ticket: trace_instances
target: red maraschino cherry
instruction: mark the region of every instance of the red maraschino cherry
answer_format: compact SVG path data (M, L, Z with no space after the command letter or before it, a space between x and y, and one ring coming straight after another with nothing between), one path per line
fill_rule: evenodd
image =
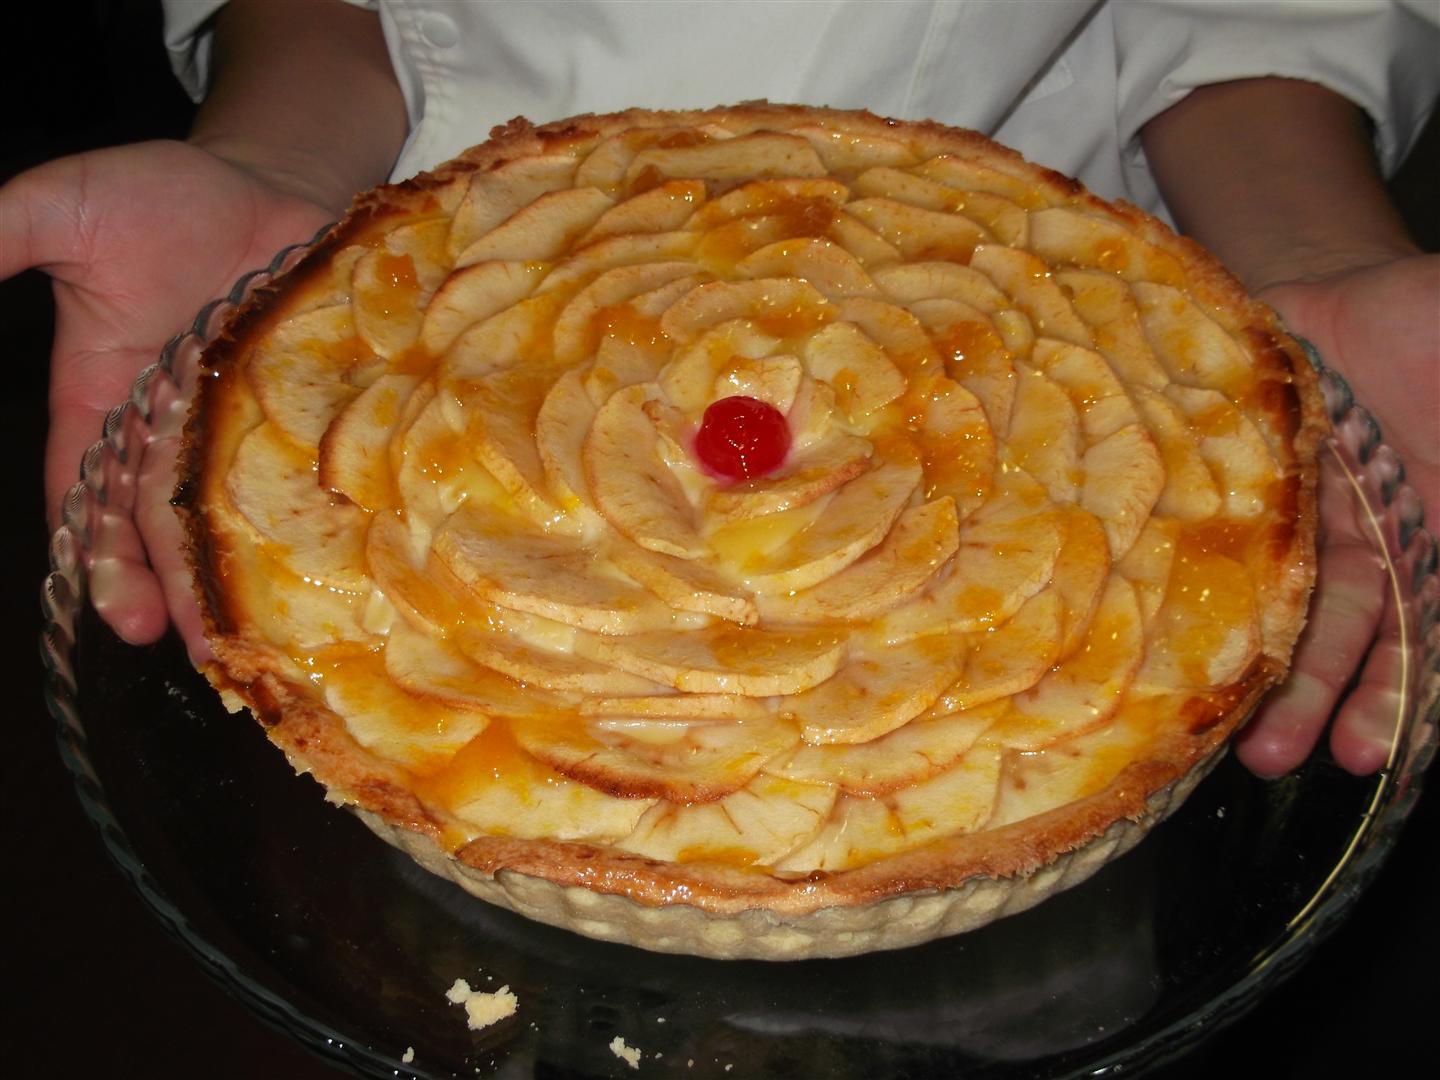
M742 480L766 475L782 464L790 448L791 436L785 416L769 403L747 396L732 396L715 401L706 409L695 442L695 450L703 466L713 474L729 480Z

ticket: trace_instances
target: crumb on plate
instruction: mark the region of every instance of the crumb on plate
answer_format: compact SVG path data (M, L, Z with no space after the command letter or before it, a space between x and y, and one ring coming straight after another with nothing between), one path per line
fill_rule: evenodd
M519 1001L506 984L494 993L472 990L465 979L457 979L445 995L452 1004L463 1004L466 1010L468 1027L472 1030L479 1030L515 1014Z
M640 1049L628 1047L622 1037L617 1035L609 1045L611 1051L616 1057L625 1061L631 1069L638 1070L641 1053Z

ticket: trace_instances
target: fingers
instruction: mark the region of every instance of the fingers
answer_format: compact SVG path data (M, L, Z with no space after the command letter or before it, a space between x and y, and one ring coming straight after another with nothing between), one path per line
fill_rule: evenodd
M214 659L205 641L203 620L192 589L179 520L169 502L174 486L178 440L163 438L147 445L139 473L132 516L129 507L114 505L92 515L90 586L92 602L104 621L128 644L147 644L159 639L173 622L196 666Z
M1326 544L1320 554L1319 576L1310 619L1295 652L1290 679L1265 703L1236 742L1237 755L1248 768L1263 776L1278 776L1298 766L1309 755L1373 640L1385 600L1386 572L1369 544L1348 540Z
M1401 720L1407 656L1400 637L1398 608L1389 595L1390 584L1387 579L1385 613L1379 635L1367 659L1359 681L1346 698L1331 730L1330 745L1334 757L1343 768L1358 775L1367 775L1387 764Z
M83 173L78 159L66 158L26 171L0 187L0 280L33 267L51 268L74 259L77 246L83 242L73 195L82 181Z
M1237 757L1252 771L1266 777L1282 775L1301 764L1317 744L1337 705L1363 662L1374 638L1387 600L1388 575L1373 545L1356 524L1352 493L1341 474L1327 462L1322 474L1319 496L1323 536L1318 549L1317 580L1309 618L1293 656L1291 676L1262 706L1235 742ZM1364 755L1357 749L1353 759L1358 763Z
M204 636L204 623L192 584L192 577L185 555L184 537L180 521L170 502L175 486L179 439L169 438L154 441L149 445L141 468L136 510L136 519L150 557L162 602L162 613L166 611L185 644L192 663L199 666L214 659Z

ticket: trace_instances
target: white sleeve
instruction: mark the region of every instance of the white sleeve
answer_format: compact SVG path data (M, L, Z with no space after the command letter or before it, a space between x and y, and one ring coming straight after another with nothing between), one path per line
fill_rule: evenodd
M228 0L162 0L164 20L164 39L173 72L192 100L198 103L203 100L207 92L210 74L210 55L213 35L212 18ZM378 0L344 0L349 3L371 10L377 9Z
M1323 85L1363 108L1374 122L1379 161L1387 174L1399 166L1427 120L1440 87L1440 5L1431 0L1134 0L1112 0L1118 70L1118 133L1127 157L1138 157L1138 132L1145 123L1199 86L1237 79L1272 76L1300 79Z

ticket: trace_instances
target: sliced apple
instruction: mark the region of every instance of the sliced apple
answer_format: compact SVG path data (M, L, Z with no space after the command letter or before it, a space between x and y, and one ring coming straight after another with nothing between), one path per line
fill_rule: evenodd
M582 531L582 521L551 500L537 440L538 415L557 378L554 367L530 366L496 371L473 382L464 403L465 434L474 454L529 519L549 532L577 535Z
M917 441L925 473L924 492L927 499L949 497L954 499L959 517L966 517L985 501L991 491L997 460L996 441L987 416L978 399L968 390L939 371L913 376L910 388L902 403L907 414L908 425Z
M934 370L939 368L941 359L925 328L910 312L895 304L862 297L851 297L837 303L837 320L853 323L867 336L882 348L891 361L906 377L928 367Z
M709 230L738 219L788 215L800 219L799 228L791 231L793 235L816 235L813 231L805 227L806 219L823 227L843 205L849 196L848 188L829 178L808 178L798 177L761 179L750 181L728 191L706 204L691 223L691 227L698 230Z
M689 258L693 255L698 239L695 233L683 230L651 234L624 234L601 239L580 248L556 263L541 285L541 292L566 292L576 289L606 270L624 266Z
M1165 484L1155 507L1155 511L1183 521L1197 521L1209 519L1220 512L1223 501L1213 473L1201 454L1199 437L1176 404L1163 394L1142 388L1135 395L1141 416L1159 451L1165 472Z
M667 232L682 229L707 199L706 185L698 179L676 179L622 201L604 213L585 234L578 239L576 246L581 247L597 240L620 235Z
M762 774L743 787L714 803L680 806L665 801L655 805L640 820L634 832L617 846L646 857L684 863L714 860L727 865L763 866L773 863L813 836L824 822L836 798L834 786L804 784Z
M475 458L469 442L450 420L444 394L437 394L430 399L398 441L398 468L392 458L397 492L412 531L421 526L433 528L463 503L470 500L503 514L521 515L520 509L508 493Z
M985 275L1023 311L1030 317L1038 334L1060 339L1089 348L1093 346L1093 337L1088 326L1076 313L1065 293L1050 277L1048 266L1029 252L987 243L978 248L970 262L971 267Z
M363 546L367 515L348 501L338 501L318 484L313 460L284 437L273 423L263 423L244 437L237 450L226 480L226 492L234 508L271 546L270 555L318 587L351 592L367 592L370 581L364 570Z
M614 205L614 200L594 188L580 187L546 192L514 212L508 219L480 236L460 252L455 261L456 269L489 260L512 261L552 260L570 250L573 240L590 229L601 216Z
M472 710L456 708L428 696L418 696L394 682L384 669L383 653L370 650L353 650L336 654L330 663L322 663L321 685L326 704L343 718L346 731L363 747L391 761L413 767L446 760L486 728L487 716Z
M847 793L879 798L920 783L949 767L969 751L981 734L1009 708L1003 701L960 712L926 714L871 742L855 744L801 745L789 757L766 769L785 778L813 783L833 783Z
M1016 377L1013 357L1029 352L1030 341L1013 350L997 329L1000 312L994 318L962 301L942 297L912 301L906 306L931 335L936 349L943 359L946 373L974 396L982 407L992 432L1008 431L1016 388ZM1019 312L1009 312L1026 322Z
M714 489L704 505L705 522L712 527L756 518L805 506L856 478L869 469L872 449L868 440L837 433L829 439L815 444L800 453L792 453L789 461L775 473L764 477Z
M792 449L797 452L803 451L832 436L835 431L835 419L838 414L838 405L834 388L827 384L803 374L794 400L786 418L791 433Z
M587 655L644 678L690 693L733 693L753 697L800 693L830 678L841 665L847 644L835 634L818 630L776 631L728 626L707 628L684 636L663 632L587 639L584 644Z
M1146 523L1140 534L1123 559L1116 564L1116 570L1135 586L1146 629L1151 628L1168 591L1170 576L1179 540L1181 526L1173 520L1153 515Z
M1118 559L1128 551L1155 505L1164 486L1165 476L1162 461L1153 439L1143 426L1136 424L1121 429L1087 449L1083 460L1084 484L1080 497L1080 506L1098 517L1104 525L1112 557Z
M614 797L559 774L519 748L510 726L522 721L493 720L484 730L458 751L446 766L417 779L416 789L452 811L479 834L551 841L608 844L630 834L653 800ZM546 793L543 799L535 798L538 791Z
M800 872L836 872L868 864L887 856L919 848L946 837L975 831L985 826L995 808L1002 756L997 750L976 746L945 770L917 784L878 800L843 794L817 836L776 864L778 870Z
M644 586L677 611L701 612L745 626L755 625L759 617L754 600L730 579L703 563L652 552L616 537L611 542L608 554L615 566Z
M760 131L728 139L702 142L693 145L668 147L661 143L639 150L626 168L625 179L626 187L633 187L638 177L648 174L664 178L693 178L714 181L740 181L768 177L822 177L827 174L824 165L806 140L792 135L767 131Z
M642 318L626 301L693 273L694 267L691 262L674 260L618 267L605 271L578 292L560 312L554 327L554 356L558 363L572 365L594 356L601 336L614 332L654 336L659 334L659 326L648 320L651 325L638 326Z
M834 316L824 295L804 281L789 278L763 279L713 282L699 286L674 303L662 316L661 327L670 338L681 343L689 343L697 339L706 329L734 319L751 319L761 331L777 337L813 332Z
M705 547L696 529L695 515L680 484L662 460L657 447L658 437L652 422L643 410L644 403L659 394L654 384L640 384L617 391L599 410L581 451L587 485L599 511L622 534L643 548L691 560L705 554Z
M394 505L396 493L390 469L389 448L400 423L403 407L418 383L418 379L409 375L387 374L379 377L344 408L325 431L318 448L318 481L321 486L344 496L363 509L374 512Z
M373 589L344 591L291 565L292 549L264 539L228 508L214 506L211 511L220 527L234 541L227 555L229 572L244 575L253 585L233 601L239 606L236 618L254 627L251 644L268 654L268 661L298 679L307 679L313 671L294 657L309 657L338 642L374 647L375 635L372 607ZM263 642L285 643L283 648L258 643ZM245 662L256 662L252 653Z
M852 654L833 676L812 689L793 695L781 703L781 712L799 724L806 744L867 743L897 729L928 709L954 680L965 662L964 643L942 634L915 639L870 655Z
M910 260L940 259L969 264L976 247L994 239L988 229L960 215L927 210L884 197L854 199L846 204L846 212L862 221Z
M444 356L437 377L442 384L481 377L501 369L548 360L551 352L551 333L554 319L564 302L563 293L540 293L523 300L472 326L458 337Z
M898 249L867 224L847 213L841 212L835 216L826 235L840 245L856 259L868 272L900 262L903 257Z
M824 515L778 550L744 569L744 582L758 593L777 594L806 589L840 572L880 543L906 506L921 480L921 470L917 463L884 463L839 488L831 499Z
M1030 218L1030 249L1051 264L1070 264L1109 272L1129 281L1149 281L1184 286L1185 274L1182 265L1174 256L1143 240L1122 225L1103 217L1065 208L1053 207L1031 213Z
M1102 522L1093 514L1075 505L1064 507L1065 536L1052 573L1052 585L1061 599L1063 630L1059 658L1067 656L1079 647L1098 607L1111 566L1109 542Z
M1191 387L1214 389L1233 397L1244 392L1253 377L1253 369L1247 354L1233 337L1183 293L1167 285L1136 281L1132 286L1145 336L1172 382Z
M671 361L661 370L658 380L666 399L675 407L698 420L699 413L715 400L715 386L731 368L770 356L780 344L777 337L761 330L746 318L735 318L707 327L693 342L676 350ZM707 285L688 294L686 300L695 293L711 287Z
M456 210L447 241L447 252L454 264L468 248L520 210L548 192L573 187L577 165L576 159L568 154L557 154L521 158L500 163L494 168L473 173L465 194Z
M485 666L505 674L523 683L557 691L575 691L583 694L620 696L655 694L664 689L656 682L572 652L530 644L516 634L466 627L455 633L455 642L465 655Z
M599 340L595 361L583 369L583 385L594 406L598 408L616 392L631 385L655 382L671 357L668 340L661 335L653 340L637 340L606 335Z
M660 695L588 699L579 704L579 713L584 716L662 719L747 721L773 718L776 712L766 700L729 694L668 693Z
M454 709L461 709L492 715L527 716L543 709L561 708L561 699L474 663L454 648L401 622L396 624L387 636L384 652L385 672L392 681L412 695Z
M1027 247L1028 228L1026 211L1008 199L992 193L957 189L930 178L886 166L879 166L867 170L856 178L853 189L865 196L882 196L929 210L962 215L985 227L1002 243L1016 247Z
M1270 488L1280 477L1281 471L1259 429L1226 397L1217 391L1173 385L1165 392L1188 418L1190 427L1199 435L1199 454L1212 472L1222 496L1223 514L1235 518L1249 519L1265 513Z
M855 423L900 397L905 391L908 382L879 346L851 322L836 322L822 328L806 342L803 355L808 372L835 388L837 403L851 423Z
M795 126L791 132L808 140L830 173L851 174L868 167L883 165L900 167L912 164L916 159L915 152L904 141L871 134L860 135L853 132L836 130L821 124Z
M331 422L360 391L360 386L384 365L355 334L350 304L337 304L316 308L284 321L249 354L245 368L247 379L268 420L299 446L315 450Z
M985 192L1001 196L1026 209L1034 210L1044 207L1051 201L1045 189L1036 184L1032 177L1009 173L961 154L945 154L930 159L915 167L916 173L946 185L968 191Z
M1110 578L1084 645L1054 668L1033 687L1011 698L1012 712L988 731L984 738L1014 750L1038 750L1066 738L1102 727L1117 710L1140 665L1145 649L1141 615L1134 588L1122 578Z
M1067 392L1076 408L1085 440L1089 445L1106 438L1125 426L1138 423L1140 419L1135 404L1104 358L1098 352L1066 342L1042 337L1037 339L1030 355L1030 362Z
M566 535L524 532L503 526L497 528L491 515L464 507L451 516L435 535L432 551L480 599L597 633L625 634L662 629L678 630L679 616L650 592L616 575L598 574L593 549Z
M906 509L880 545L858 561L816 586L795 593L761 598L760 609L767 622L863 621L873 619L918 593L959 546L958 520L953 499L943 498Z
M483 261L466 266L449 275L434 293L425 309L419 335L419 342L430 355L443 355L464 331L528 297L550 269L546 263L513 261Z
M873 275L878 285L896 302L907 305L928 299L947 299L960 301L989 316L1011 306L1010 300L987 276L968 266L953 262L932 260L910 262L877 270Z
M758 358L736 357L726 364L717 377L712 392L714 400L737 395L750 397L767 402L783 413L789 413L804 373L799 357L784 352Z
M780 240L757 249L735 264L734 273L741 278L772 278L791 277L805 280L826 296L837 297L856 295L870 295L876 292L875 284L858 260L841 246L828 239L802 237Z
M444 637L466 622L468 614L460 598L464 594L461 590L449 588L450 575L438 576L428 566L424 553L416 550L407 525L397 515L381 514L373 518L366 540L366 563L371 575L386 597L399 610L406 621L435 637Z
M997 474L995 488L987 502L961 524L959 547L951 563L923 593L880 618L876 629L882 639L897 642L932 632L974 631L1001 625L1049 581L1064 537L1064 515L1050 503L1039 484L1013 465Z
M1070 299L1075 311L1092 329L1095 349L1103 355L1126 386L1161 390L1169 381L1169 377L1154 355L1140 322L1138 309L1133 292L1125 282L1108 273L1086 270L1061 270L1054 273L1053 278Z
M1154 621L1155 644L1148 652L1136 686L1146 691L1202 690L1226 686L1242 676L1252 663L1262 645L1255 587L1245 566L1182 532L1177 544L1164 601Z
M792 748L799 740L794 726L774 716L741 721L703 718L589 717L579 721L564 715L557 718L535 718L515 725L516 738L526 751L561 773L611 795L629 798L660 798L679 803L712 803L747 785L766 762Z
M936 713L955 713L976 708L1027 690L1035 685L1053 665L1059 656L1063 635L1063 603L1056 589L1046 588L1029 598L1011 618L993 629L971 634L963 651L963 668L936 701Z
M445 219L433 219L395 228L385 236L384 247L366 253L355 264L351 285L351 303L357 333L373 352L390 360L400 357L418 343L426 305L449 271L443 249L449 225Z
M596 414L596 409L585 389L582 370L573 369L564 373L548 390L535 418L534 443L548 489L555 502L567 513L573 515L587 528L597 527L601 519L592 506L581 458L584 441Z
M992 830L1070 804L1103 790L1130 762L1145 759L1164 718L1176 716L1184 706L1184 698L1151 698L1140 700L1129 699L1104 727L1056 743L1039 752L1006 752L998 802L989 826Z
M1026 365L1016 364L1016 391L1006 443L1008 451L1018 465L1037 479L1055 503L1072 503L1079 495L1084 476L1081 470L1083 448L1079 415L1069 395L1052 380Z
M617 193L636 154L645 148L668 138L695 139L697 134L707 139L713 134L706 129L684 129L672 127L637 127L627 129L602 139L581 161L574 178L574 185L590 185L611 193Z

